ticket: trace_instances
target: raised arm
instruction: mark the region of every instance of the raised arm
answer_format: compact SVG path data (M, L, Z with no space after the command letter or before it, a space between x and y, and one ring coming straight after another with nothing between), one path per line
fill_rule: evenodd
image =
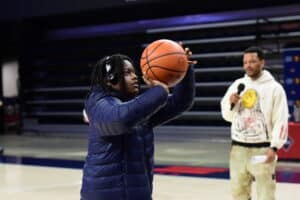
M172 119L188 109L192 106L193 101L195 94L195 86L194 69L193 65L190 65L190 66L185 77L179 84L175 86L172 93L168 98L167 102L163 108L162 108L156 113L152 116L151 117L149 122L152 127L156 126Z
M109 136L120 135L125 133L136 124L141 121L145 119L150 115L154 113L162 107L166 102L168 94L164 88L160 86L155 86L142 94L131 100L126 102L121 102L120 100L110 96L104 98L97 101L95 104L87 102L86 106L89 119L92 127L96 128L101 136Z

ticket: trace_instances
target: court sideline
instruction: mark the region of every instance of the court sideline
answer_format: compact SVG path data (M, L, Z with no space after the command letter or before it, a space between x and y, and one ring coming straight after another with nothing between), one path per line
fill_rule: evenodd
M71 200L79 199L79 193L81 177L81 167L84 159L86 148L86 137L50 136L26 135L21 136L11 135L0 136L0 144L5 147L5 156L0 163L0 193L1 199L10 200L20 199L25 200L46 199L66 199ZM156 172L154 184L154 194L153 196L155 200L210 199L208 200L230 199L230 195L228 177L228 153L230 149L230 141L227 137L216 135L185 135L164 134L160 135L156 135ZM277 186L277 199L281 199L296 200L300 194L300 163L292 163L280 162L278 166L280 182Z

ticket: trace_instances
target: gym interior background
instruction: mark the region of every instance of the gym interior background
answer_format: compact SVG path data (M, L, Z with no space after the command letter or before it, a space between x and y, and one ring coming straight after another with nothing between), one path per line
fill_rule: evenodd
M296 0L247 2L237 1L224 2L203 0L199 1L186 0L177 2L168 0L114 0L106 1L54 0L50 1L20 0L11 0L0 2L0 62L1 66L0 89L1 94L0 119L1 129L0 146L5 148L1 159L1 163L15 163L31 165L64 166L81 169L86 149L86 137L88 126L82 119L82 110L86 94L90 86L90 75L94 63L103 56L118 52L129 55L138 66L141 54L146 45L155 40L164 38L182 42L193 50L193 58L199 62L195 67L196 87L196 95L193 107L179 117L156 129L156 153L157 173L172 173L164 166L177 165L193 168L177 168L173 173L199 177L203 172L199 173L194 167L210 167L218 170L212 173L226 172L220 176L228 179L228 161L227 152L230 145L229 124L222 119L220 111L220 102L221 98L232 81L243 75L242 62L242 51L250 45L260 45L267 55L267 67L285 87L289 97L290 119L293 132L286 148L288 153L282 152L282 164L299 173L299 126L300 88L300 66L296 58L300 55L300 4ZM292 56L296 62L291 66L285 62ZM283 169L279 179L284 179L286 173ZM290 69L295 70L291 75Z

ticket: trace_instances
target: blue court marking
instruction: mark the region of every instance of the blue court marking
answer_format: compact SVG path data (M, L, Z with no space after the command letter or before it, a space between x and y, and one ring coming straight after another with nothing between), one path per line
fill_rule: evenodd
M0 163L8 163L12 164L29 165L39 166L54 167L71 168L75 169L82 169L84 165L84 161L76 160L59 159L45 158L26 157L8 156L0 156Z

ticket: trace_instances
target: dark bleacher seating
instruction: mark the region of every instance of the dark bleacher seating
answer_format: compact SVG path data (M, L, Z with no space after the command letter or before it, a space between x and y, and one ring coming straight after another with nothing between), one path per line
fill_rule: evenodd
M24 68L21 72L23 95L23 102L24 128L43 130L42 126L48 127L61 125L63 131L76 131L72 127L82 125L82 112L84 99L89 87L89 80L93 62L103 56L118 52L127 54L134 59L138 65L139 57L144 47L149 43L157 39L166 38L178 41L182 41L193 50L193 59L199 60L195 70L196 82L196 97L193 107L179 117L167 123L166 127L180 126L193 130L222 130L229 125L222 119L220 111L220 101L228 86L237 78L243 76L242 61L242 51L250 45L260 45L265 49L267 56L267 64L272 73L281 80L283 67L281 58L283 47L300 39L300 16L288 16L286 17L273 17L261 19L251 19L235 21L172 27L156 28L145 30L146 34L142 33L130 33L120 36L105 36L68 40L50 40L37 47L33 47L29 53L31 59L27 59L23 61Z

